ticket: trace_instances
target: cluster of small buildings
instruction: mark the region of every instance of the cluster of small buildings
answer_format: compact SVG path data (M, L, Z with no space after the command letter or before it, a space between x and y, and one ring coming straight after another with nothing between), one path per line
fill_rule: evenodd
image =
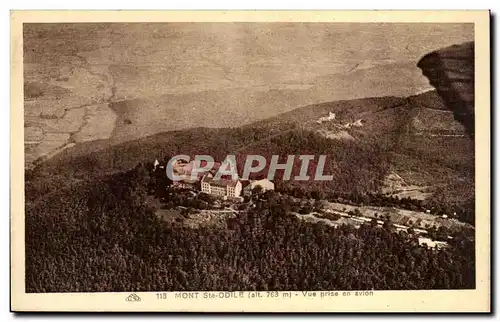
M316 121L319 125L320 124L324 122L329 122L336 119L336 114L330 111L328 116L321 117Z
M362 127L363 125L363 120L361 119L359 119L354 122L346 123L344 126L344 128L358 127Z
M429 238L425 237L419 237L418 240L419 245L422 246L426 246L430 248L437 249L441 249L446 248L448 247L448 243L441 241L435 241Z
M328 116L323 116L316 120L316 123L321 124L325 122L330 122L334 120L336 120L336 114L332 112L329 112ZM363 125L364 120L363 119L359 119L353 122L349 122L343 125L339 125L340 128L346 128L346 129L354 127L362 127Z
M215 176L221 165L220 163L215 163L211 170L199 172L193 177L192 174L194 167L194 161L186 163L180 162L175 163L173 167L174 174L180 178L172 183L175 187L197 190L208 194L225 198L237 198L243 195L251 195L253 190L260 185L260 191L263 192L270 190L274 190L274 183L268 179L254 180L240 180L237 173L230 175L224 175L219 178ZM161 167L158 161L154 162L155 167Z

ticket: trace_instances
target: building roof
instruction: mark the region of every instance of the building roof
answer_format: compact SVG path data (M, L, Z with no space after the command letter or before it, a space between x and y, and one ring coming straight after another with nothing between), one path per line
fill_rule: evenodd
M253 184L268 183L270 183L274 185L274 183L270 180L266 178L262 178L264 179L252 180L251 183Z
M274 183L266 178L258 180L252 180L250 183L250 188L252 188L252 189L257 186L260 186L265 189L269 189L272 187L273 190L274 188Z
M215 177L208 176L204 176L202 180L202 182L204 182L208 183L212 186L226 187L229 186L234 187L238 184L239 180L232 180L231 176L222 176L220 180L213 178Z
M179 176L184 177L179 181L183 181L189 183L193 183L197 181L200 181L207 172L208 171L202 171L197 173L197 178L193 180L192 178L191 180L191 175L195 166L194 161L190 161L190 162L183 165L178 164L178 163L174 165L174 173ZM220 167L220 163L216 162L215 162L210 172ZM203 160L202 161L200 165L201 167L205 167L207 164L207 162Z
M240 181L242 184L242 188L244 189L251 186L251 184L250 180L242 180Z

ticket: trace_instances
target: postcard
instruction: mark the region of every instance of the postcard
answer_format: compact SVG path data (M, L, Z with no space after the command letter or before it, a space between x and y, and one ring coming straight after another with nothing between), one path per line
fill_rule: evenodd
M490 13L481 11L11 11L11 310L17 312L45 311L58 312L490 312Z

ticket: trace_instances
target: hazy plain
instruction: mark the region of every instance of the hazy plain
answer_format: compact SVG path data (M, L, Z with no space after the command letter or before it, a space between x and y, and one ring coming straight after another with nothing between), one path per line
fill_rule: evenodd
M110 145L160 132L198 126L215 127L237 126L276 115L305 105L327 101L390 95L408 96L431 88L416 66L418 59L430 51L453 44L473 40L473 26L465 24L403 24L245 23L196 23L86 24L24 24L25 139L26 163L50 157L62 149L85 141L106 140Z

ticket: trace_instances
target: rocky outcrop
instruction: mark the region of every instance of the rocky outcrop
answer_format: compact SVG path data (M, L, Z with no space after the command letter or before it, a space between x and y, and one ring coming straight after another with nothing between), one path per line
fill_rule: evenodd
M458 45L455 45L432 52L426 55L419 61L417 65L435 88L446 103L447 107L453 111L455 118L463 125L470 136L474 136L474 78L475 74L474 65L474 42L469 42Z

